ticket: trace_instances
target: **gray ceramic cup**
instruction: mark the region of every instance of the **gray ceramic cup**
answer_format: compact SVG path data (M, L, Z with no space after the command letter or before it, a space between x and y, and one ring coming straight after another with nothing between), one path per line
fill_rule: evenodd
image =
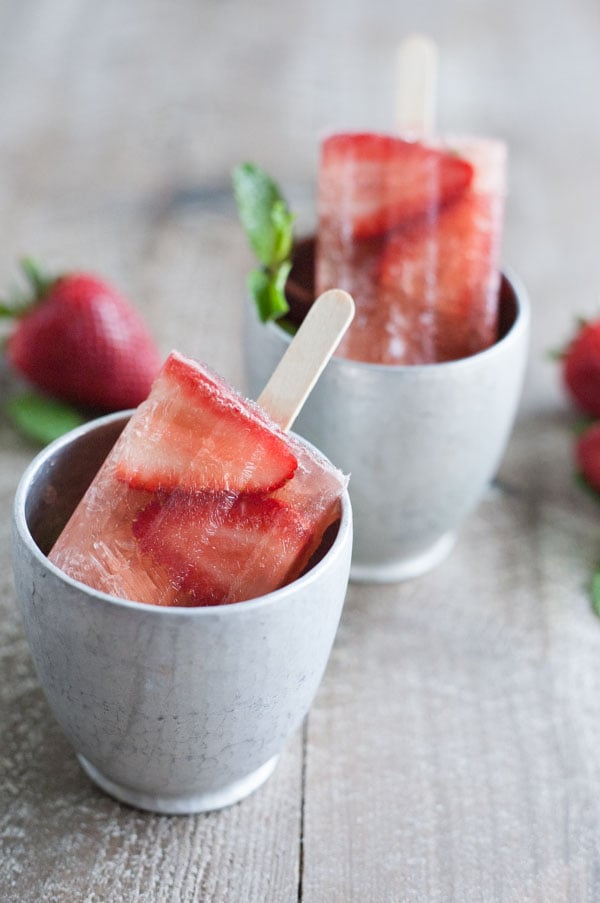
M19 603L35 667L50 706L88 775L109 794L137 807L163 813L188 813L217 809L240 800L260 785L272 773L283 745L307 713L325 669L335 635L347 586L352 544L351 509L347 493L343 494L341 522L330 528L317 554L301 578L284 588L254 600L211 608L163 608L116 599L68 578L47 559L46 554L130 415L117 413L81 427L49 446L30 464L17 489L14 511L14 570Z
M350 475L350 493L354 514L354 545L351 580L381 582L400 580L418 576L438 564L452 548L457 528L475 507L498 469L509 438L521 391L528 349L529 307L526 291L516 278L504 274L501 281L499 338L493 346L481 353L454 362L412 366L378 365L335 358L331 359L296 422L295 429ZM260 323L250 302L246 309L244 347L247 387L252 397L260 391L291 338L279 325ZM314 240L308 239L297 245L287 290L293 318L300 319L303 307L313 298Z

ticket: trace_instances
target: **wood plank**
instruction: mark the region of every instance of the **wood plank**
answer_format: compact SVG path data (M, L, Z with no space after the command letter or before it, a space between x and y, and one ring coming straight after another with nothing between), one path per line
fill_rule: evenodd
M327 677L309 720L303 885L305 901L435 901L458 900L531 901L592 900L600 894L600 880L597 874L600 770L595 752L600 721L600 679L595 664L600 653L600 634L584 588L599 553L593 521L552 505L540 505L535 496L508 495L493 493L464 529L452 557L433 574L404 585L374 588L368 596L358 588L351 589Z

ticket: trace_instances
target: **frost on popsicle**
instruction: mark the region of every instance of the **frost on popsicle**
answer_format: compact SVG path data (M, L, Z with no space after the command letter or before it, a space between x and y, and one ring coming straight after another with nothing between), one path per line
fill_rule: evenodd
M173 352L161 371L147 400L137 409L51 551L50 560L70 576L97 589L119 597L152 604L193 606L223 604L245 600L271 591L299 577L317 548L327 527L338 519L345 478L327 461L275 426L257 405L242 398L210 370Z
M319 220L316 269L317 290L322 291L335 285L352 293L356 303L356 316L337 353L356 360L390 364L415 364L458 359L482 350L496 341L500 251L505 183L505 147L501 142L481 139L461 139L441 145L432 145L388 135L365 133L332 134L322 145L319 185Z

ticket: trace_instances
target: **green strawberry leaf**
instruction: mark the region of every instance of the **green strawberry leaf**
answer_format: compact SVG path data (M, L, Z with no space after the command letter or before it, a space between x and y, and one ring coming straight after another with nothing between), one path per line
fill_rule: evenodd
M591 594L592 606L595 613L600 617L600 567L593 575L591 583Z
M589 497L595 499L595 501L600 501L600 492L591 485L582 472L577 471L574 475L575 482L583 491L587 493Z
M573 424L572 431L575 437L579 437L583 435L595 422L593 417L584 415L577 418L576 422Z
M23 258L19 263L26 282L25 288L13 284L10 288L7 295L0 299L0 318L10 318L17 319L23 317L33 309L39 300L43 297L56 281L55 277L49 277L32 258Z
M85 422L83 417L75 408L62 402L30 392L26 392L12 397L5 405L5 411L9 419L17 429L24 437L41 445L45 445L67 432Z
M5 317L15 319L23 316L31 309L33 305L31 297L24 293L22 289L14 285L11 287L7 296L0 299L0 318Z
M291 267L290 256L294 238L293 227L295 216L290 210L277 184L264 170L252 163L243 163L235 167L232 174L233 189L239 216L252 248L261 265L250 273L248 283L250 292L255 301L260 318L263 322L283 316L290 310L285 297L285 283Z
M42 269L39 264L30 257L26 257L20 260L20 265L24 275L30 287L33 291L34 299L39 299L46 293L56 280L55 278L47 275Z

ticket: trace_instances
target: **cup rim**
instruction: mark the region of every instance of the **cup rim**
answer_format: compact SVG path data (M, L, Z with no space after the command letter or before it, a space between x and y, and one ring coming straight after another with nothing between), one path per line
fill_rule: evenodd
M514 321L505 334L486 349L456 360L421 364L389 364L368 362L333 356L328 363L327 367L335 366L344 369L357 369L363 372L384 374L403 373L406 378L420 378L425 374L445 374L450 370L460 370L475 366L480 362L497 355L520 335L528 331L531 313L528 293L522 281L510 268L503 268L500 272L500 277L505 280L513 290L516 308ZM285 345L290 345L293 336L281 327L277 321L273 320L261 325L283 338ZM251 301L255 317L254 303Z
M93 588L69 576L54 564L41 550L35 541L28 526L25 511L29 488L35 475L49 458L65 446L72 443L93 430L132 415L133 410L123 410L96 418L72 430L55 440L36 455L26 468L19 481L15 495L13 507L13 525L23 543L40 564L61 581L78 590L84 590L89 600L111 603L118 608L155 614L159 617L197 617L232 616L240 612L249 612L279 604L297 590L307 588L318 579L322 571L342 554L342 548L352 528L352 512L347 486L341 495L341 516L336 536L327 552L313 567L291 583L256 598L228 604L209 606L162 606L121 598ZM313 445L300 435L293 433L294 437L324 457Z

